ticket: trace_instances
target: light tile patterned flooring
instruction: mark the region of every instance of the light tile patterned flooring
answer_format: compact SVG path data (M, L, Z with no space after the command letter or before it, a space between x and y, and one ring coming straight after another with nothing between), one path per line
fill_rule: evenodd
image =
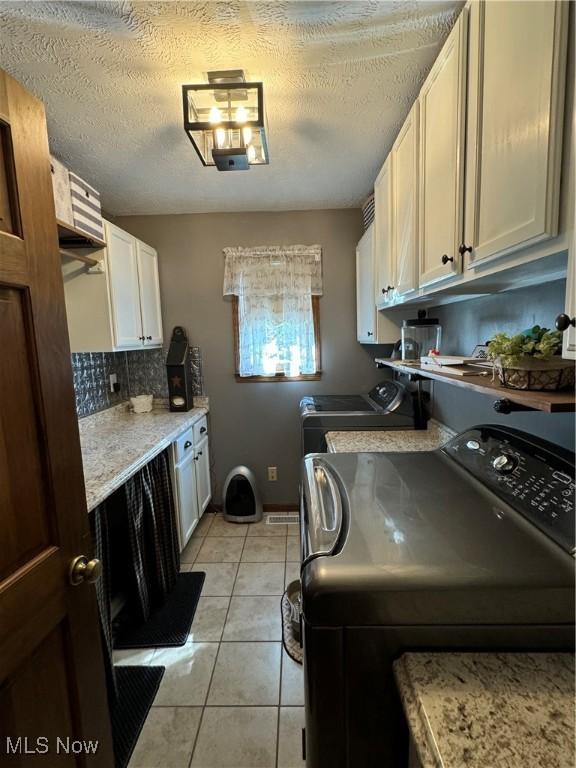
M304 725L303 669L284 652L281 640L280 598L286 584L299 576L299 550L297 525L228 524L221 515L205 514L181 557L181 570L205 571L206 578L188 640L183 647L117 652L115 663L164 665L166 671L128 768L301 768L305 765L301 758L301 730Z

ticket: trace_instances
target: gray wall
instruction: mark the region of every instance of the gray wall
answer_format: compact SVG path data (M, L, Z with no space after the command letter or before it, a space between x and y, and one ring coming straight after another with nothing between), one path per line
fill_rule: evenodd
M439 317L443 330L442 351L446 354L470 354L476 344L488 341L497 330L516 333L536 325L553 328L555 317L564 310L566 280L562 280L542 285L456 303L428 310L429 317ZM434 382L435 417L459 431L475 424L486 423L499 423L527 431L574 450L575 419L573 414L549 414L538 412L515 413L505 416L497 414L492 407L494 397L485 397L456 387Z
M202 349L205 392L210 398L217 501L227 472L236 464L246 464L255 470L265 503L297 503L299 455L299 425L298 404L303 395L367 391L385 376L375 368L372 358L383 351L377 347L362 347L356 341L355 294L355 246L362 233L360 210L327 210L323 211L120 217L115 220L117 224L158 249L159 255L163 316L166 341L174 325L181 324L187 328L190 341ZM235 382L231 303L222 297L223 247L292 244L322 244L324 293L320 301L320 314L323 374L321 382L239 383ZM266 480L266 466L278 466L278 482Z

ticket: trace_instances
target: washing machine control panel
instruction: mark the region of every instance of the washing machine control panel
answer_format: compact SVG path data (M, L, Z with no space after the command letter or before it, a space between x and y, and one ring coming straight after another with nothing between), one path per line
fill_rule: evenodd
M486 426L475 428L455 437L442 450L482 483L508 503L571 554L575 554L575 478L573 457L561 449L556 452L551 445L523 433Z

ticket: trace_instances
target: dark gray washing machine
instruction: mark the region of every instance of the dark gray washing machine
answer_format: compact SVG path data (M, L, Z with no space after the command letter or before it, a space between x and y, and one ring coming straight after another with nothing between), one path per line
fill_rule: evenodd
M407 765L408 732L392 676L392 662L406 650L571 650L574 646L574 455L517 431L484 425L460 434L441 449L427 453L309 455L303 462L301 516L303 627L306 700L307 768L400 768Z
M328 431L423 429L427 429L429 393L423 389L422 382L412 385L395 380L386 380L374 387L368 394L350 395L329 395L304 397L300 403L301 433L302 455L315 452L323 452L327 450L325 436Z

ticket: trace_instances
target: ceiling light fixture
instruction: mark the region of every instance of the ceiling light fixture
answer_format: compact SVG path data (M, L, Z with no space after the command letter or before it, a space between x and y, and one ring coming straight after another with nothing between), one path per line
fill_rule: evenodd
M243 70L208 72L208 83L182 86L184 118L184 128L204 166L216 166L219 171L247 170L253 165L264 165L269 163L263 102L263 84L259 82L246 82Z

